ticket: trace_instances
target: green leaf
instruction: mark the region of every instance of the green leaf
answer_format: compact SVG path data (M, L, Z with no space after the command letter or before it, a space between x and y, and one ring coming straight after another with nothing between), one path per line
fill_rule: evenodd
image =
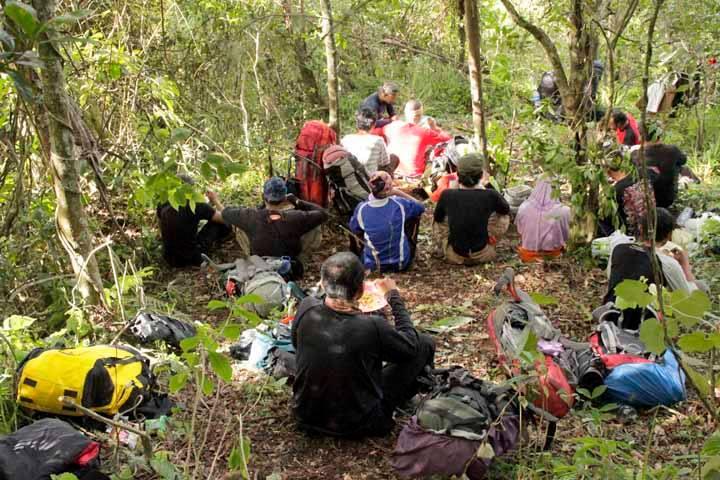
M675 318L666 318L665 321L667 334L669 338L677 338L680 333L678 322Z
M545 295L541 293L531 293L529 294L533 301L539 305L554 305L558 303L558 301L555 297Z
M712 350L715 346L712 340L710 340L703 332L696 332L687 334L681 336L678 341L678 345L684 352L691 353L704 353Z
M228 324L223 327L220 333L223 337L227 339L232 341L236 340L241 335L242 331L242 327L237 324Z
M703 396L708 396L710 393L709 381L706 377L689 365L687 361L683 361L684 368L688 376L695 386Z
M202 162L200 166L200 172L203 177L208 180L211 180L215 177L214 172L210 164L206 161L207 162Z
M180 478L180 475L177 469L170 461L168 452L163 451L156 453L150 462L150 464L154 472L160 476L164 480L175 480Z
M56 25L74 23L89 16L91 13L91 11L86 9L80 9L74 11L65 13L57 16L51 19L48 23Z
M653 302L654 296L648 292L648 285L642 281L636 280L625 280L615 287L615 293L618 299L617 304L618 308L622 309L638 307L645 308Z
M184 372L180 372L170 377L169 382L169 387L170 393L174 394L178 392L183 389L186 385L188 380L188 374Z
M10 0L7 3L4 9L5 15L20 27L29 37L34 38L40 27L40 24L37 18L37 14L34 8L27 4L18 1Z
M240 471L245 479L247 479L246 475L247 465L250 459L251 451L251 443L249 438L245 437L240 437L238 444L232 450L228 459L228 468L232 471Z
M3 325L3 330L8 331L14 331L23 330L31 326L36 320L32 317L16 315L12 315L4 320Z
M78 480L77 476L71 473L61 473L63 474L55 475L51 475L51 479L54 480Z
M425 329L432 332L441 333L451 331L461 327L470 323L474 321L474 317L460 316L449 316L441 319L433 323L430 327Z
M596 399L603 395L606 391L608 386L604 385L597 386L599 387L594 388L591 397L592 399Z
M170 142L173 143L183 142L189 138L192 134L191 130L183 127L173 129L171 136Z
M220 167L222 165L227 161L227 157L219 153L211 152L206 155L206 162L207 162L216 168Z
M705 313L709 311L711 307L711 302L707 295L700 290L696 290L689 294L681 290L677 290L670 293L670 305L671 315L688 328L695 326L701 320Z
M702 468L701 472L702 480L720 480L720 457L714 456L709 458Z
M197 347L200 342L200 340L198 336L197 335L192 337L184 339L180 342L180 346L183 351L186 352L193 350Z
M230 382L232 379L233 371L230 362L226 356L220 353L210 351L208 353L208 357L212 370L222 379L227 382Z
M214 384L210 378L206 376L203 376L201 382L201 389L203 393L205 396L209 396L213 393L214 385Z
M265 299L261 296L257 294L249 294L238 298L236 302L243 304L261 304L265 303Z
M217 310L229 308L227 302L219 300L215 300L211 300L207 305L207 308L212 311Z
M640 328L640 338L644 343L647 349L652 353L658 355L662 354L666 349L665 345L663 328L659 321L653 317L643 322Z
M717 431L707 439L704 444L702 450L702 455L716 456L720 455L720 432Z
M537 348L538 338L534 331L530 328L526 327L523 332L523 337L521 341L523 346L522 351L530 353L534 355L537 353Z

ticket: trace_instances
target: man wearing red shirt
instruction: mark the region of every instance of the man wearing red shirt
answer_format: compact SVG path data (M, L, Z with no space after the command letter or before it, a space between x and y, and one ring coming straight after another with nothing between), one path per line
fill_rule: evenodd
M395 175L408 176L419 176L423 174L426 164L426 152L429 147L449 140L453 137L444 132L431 130L412 123L395 121L383 127L383 136L387 141L388 153L398 155L400 162Z
M631 147L640 143L640 135L637 123L633 116L629 113L626 113L619 110L615 110L612 115L610 122L610 126L616 130L617 139L619 144Z

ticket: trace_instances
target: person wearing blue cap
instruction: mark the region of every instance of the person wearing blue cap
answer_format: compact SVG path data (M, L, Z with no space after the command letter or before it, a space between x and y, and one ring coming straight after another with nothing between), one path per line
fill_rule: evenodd
M264 208L228 207L222 211L222 218L226 224L236 227L236 237L244 256L254 255L276 257L290 257L292 264L291 278L300 278L303 273L303 260L308 250L319 237L319 226L328 220L328 211L312 203L303 201L288 193L285 180L279 177L273 177L264 183L263 192Z

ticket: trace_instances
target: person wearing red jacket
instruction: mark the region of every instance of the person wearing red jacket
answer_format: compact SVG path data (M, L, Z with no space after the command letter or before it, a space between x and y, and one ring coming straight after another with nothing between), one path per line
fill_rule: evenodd
M395 121L383 127L383 137L387 139L388 153L399 156L399 165L396 171L396 175L415 177L423 175L426 165L426 153L429 147L448 141L452 138L449 134L423 127L413 123Z
M620 110L615 110L610 120L610 127L615 129L618 143L629 147L640 144L641 139L638 126L634 117L629 113L624 112Z

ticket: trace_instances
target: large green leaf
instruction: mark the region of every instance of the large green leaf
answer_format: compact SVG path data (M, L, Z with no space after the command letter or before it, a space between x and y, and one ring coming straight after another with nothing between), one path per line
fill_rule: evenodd
M10 331L16 331L25 329L31 326L36 320L32 317L16 315L12 315L3 320L3 330Z
M233 372L229 361L227 357L221 353L210 351L208 353L208 357L212 370L222 379L227 382L230 382L232 379Z
M7 3L4 9L5 15L21 28L24 33L33 39L40 28L40 23L38 20L36 11L32 6L18 1L10 0Z
M662 354L665 350L664 332L662 326L658 320L654 318L650 318L643 322L640 328L640 338L644 343L648 351L658 355Z
M539 305L554 305L558 303L558 301L555 297L545 295L541 293L531 293L529 294L533 301Z
M708 396L710 392L709 381L706 377L689 365L686 358L692 358L685 355L683 355L683 365L686 372L695 386L699 391L701 395Z
M170 377L169 382L169 387L170 393L174 394L184 388L187 383L188 378L188 374L184 372L180 372Z
M450 317L446 317L434 322L431 326L426 328L426 330L431 332L440 333L451 331L461 327L470 323L475 319L473 317L461 316L452 316Z
M715 345L713 341L705 334L701 332L695 332L683 335L678 339L678 344L683 351L689 353L704 353L713 349Z
M651 304L654 300L654 296L648 292L648 285L642 281L636 280L625 280L615 287L615 292L617 299L617 304L618 308L623 309L639 307L644 308Z
M676 318L685 326L689 328L693 327L701 320L705 313L709 311L711 307L711 303L709 298L704 292L697 290L690 293L680 290L675 290L670 295L670 305L671 315Z
M706 440L702 449L702 454L716 456L720 455L720 432L718 430Z

